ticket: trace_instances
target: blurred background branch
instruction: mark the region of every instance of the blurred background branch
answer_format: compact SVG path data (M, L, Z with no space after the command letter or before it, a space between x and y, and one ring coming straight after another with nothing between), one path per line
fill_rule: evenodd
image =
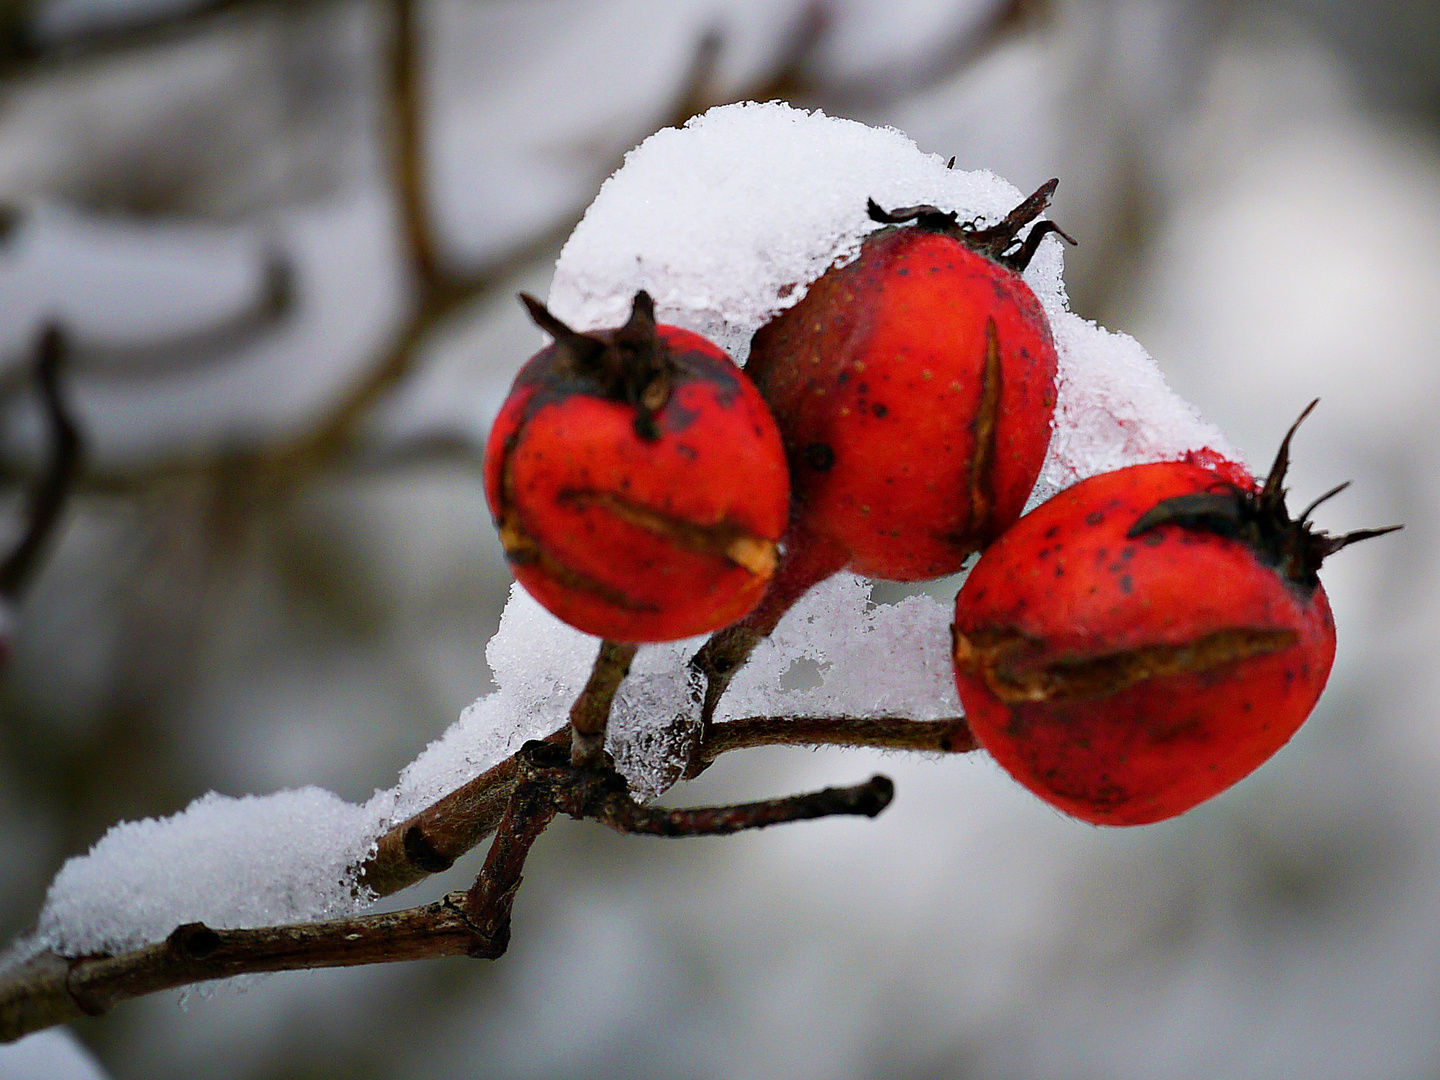
M33 373L35 387L42 401L47 430L48 460L29 494L25 512L26 522L21 540L0 564L0 601L11 606L19 600L25 587L37 571L45 547L57 527L81 461L81 437L64 400L60 380L68 349L62 332L56 325L43 330L37 345Z
M902 796L880 821L651 855L561 823L531 861L524 929L506 963L274 978L218 1010L139 1001L81 1032L113 1076L675 1076L702 1060L714 1075L1145 1077L1225 1074L1430 1075L1440 1068L1430 929L1440 897L1432 687L1436 592L1433 402L1440 363L1428 312L1440 308L1440 15L1419 0L1350 7L1311 0L311 0L11 0L0 4L0 553L27 553L10 659L0 679L0 929L8 939L31 923L53 872L118 819L173 813L207 790L238 794L315 783L360 800L402 768L490 683L484 653L509 585L476 474L487 425L517 367L539 343L512 294L544 293L554 255L605 177L644 135L729 100L774 98L907 131L926 150L1001 173L1023 190L1060 175L1055 214L1083 243L1066 260L1076 310L1137 335L1186 395L1262 460L1277 422L1318 392L1325 400L1293 483L1314 492L1353 475L1352 522L1413 522L1391 553L1363 553L1325 579L1342 628L1341 658L1321 715L1251 784L1172 827L1129 834L1077 832L1009 790L978 760L884 761ZM718 804L825 783L834 759L773 747L710 767L685 797ZM43 542L29 541L59 443L31 382L36 340L48 324L64 328L63 409L86 439ZM467 856L430 886L440 892L475 877ZM1361 223L1384 251L1335 241Z

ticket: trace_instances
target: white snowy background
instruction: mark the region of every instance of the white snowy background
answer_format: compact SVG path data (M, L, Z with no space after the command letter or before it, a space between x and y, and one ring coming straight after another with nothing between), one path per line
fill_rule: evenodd
M1340 631L1339 661L1319 711L1291 745L1248 782L1178 821L1140 830L1098 831L1048 811L982 759L930 761L831 751L734 754L669 798L694 804L777 794L888 772L900 794L880 820L811 823L739 838L677 843L615 837L594 825L558 824L536 848L506 959L277 976L178 1005L173 995L132 1003L74 1029L110 1077L669 1077L1410 1078L1440 1074L1440 730L1434 717L1437 487L1432 413L1440 374L1440 160L1435 149L1440 15L1394 0L1352 20L1333 5L1056 0L1046 3L433 1L425 6L432 180L445 256L459 266L501 266L495 288L447 324L369 431L382 450L431 433L477 441L535 336L512 294L548 292L561 239L623 153L671 116L708 31L719 31L705 105L764 93L906 132L922 149L995 171L1026 192L1054 174L1063 180L1052 216L1082 242L1065 256L1072 307L1144 343L1172 383L1258 463L1311 396L1323 401L1296 441L1292 486L1301 499L1351 477L1356 487L1321 513L1332 531L1404 520L1407 532L1344 552L1324 572ZM251 4L209 16L198 3L59 0L32 5L39 48L72 48L70 63L9 59L0 124L0 199L22 213L0 250L0 433L10 467L32 455L34 426L15 383L38 318L58 316L91 348L73 382L102 489L82 496L23 610L0 696L0 928L6 939L34 928L51 877L119 820L173 814L210 790L232 797L316 785L358 805L383 788L491 684L485 651L509 587L471 460L334 468L282 500L237 482L153 477L153 466L304 430L368 365L407 302L378 137L384 8L367 3ZM213 356L137 347L214 327L252 303L277 252L292 268L296 301L288 317ZM0 1050L0 1077L96 1075L73 1040L51 1034ZM474 857L392 902L420 903L474 875ZM182 29L115 47L115 29L167 13ZM815 9L826 15L797 70L775 79ZM223 886L224 871L181 855L201 896ZM295 807L345 814L318 792L300 792ZM506 253L549 236L550 250L514 261Z

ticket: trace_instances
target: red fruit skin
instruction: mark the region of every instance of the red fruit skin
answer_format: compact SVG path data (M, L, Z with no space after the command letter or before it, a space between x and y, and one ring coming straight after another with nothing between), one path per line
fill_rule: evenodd
M1056 354L1047 321L1037 299L1018 275L946 235L908 225L871 234L854 263L822 274L800 302L756 333L747 369L776 415L790 460L797 522L849 553L848 567L863 575L897 581L923 580L951 573L1019 516L1044 460L1055 402ZM999 365L990 364L992 324Z
M522 370L489 435L485 465L485 492L518 580L549 611L584 632L615 640L641 642L674 640L709 632L745 616L763 595L788 516L789 478L777 428L757 390L720 349L701 337L670 325L656 327L676 366L667 400L654 414L655 439L636 433L637 407L581 392L558 370L556 345L541 350ZM724 553L734 542L750 545L749 569Z
M1028 514L982 555L956 598L956 685L974 736L1014 778L1046 801L1083 820L1104 825L1138 825L1176 816L1241 780L1287 742L1310 713L1328 678L1335 651L1334 621L1322 586L1307 590L1293 585L1239 541L1166 523L1131 540L1125 534L1144 513L1166 498L1225 487L1221 476L1193 464L1174 462L1131 467L1082 481ZM1116 679L1127 663L1152 671L1148 678ZM1070 678L1069 691L1047 684L1041 671ZM1086 671L1097 678L1088 684L1076 676Z

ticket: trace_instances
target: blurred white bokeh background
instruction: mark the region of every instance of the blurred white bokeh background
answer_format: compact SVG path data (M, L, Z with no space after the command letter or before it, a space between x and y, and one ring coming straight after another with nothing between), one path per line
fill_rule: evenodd
M316 782L358 800L394 775L490 684L482 652L509 584L482 498L477 447L517 367L539 342L513 294L545 291L560 242L621 154L657 127L724 100L770 96L906 131L925 149L999 172L1025 191L1059 175L1054 217L1082 243L1066 257L1075 309L1142 340L1178 388L1261 463L1307 400L1323 400L1296 440L1292 488L1302 502L1346 478L1356 486L1320 513L1331 532L1404 520L1406 532L1344 552L1324 572L1340 631L1340 657L1319 711L1285 751L1239 787L1179 820L1141 830L1098 831L1050 812L983 759L935 761L779 750L730 756L673 797L688 804L756 797L890 773L900 795L878 821L830 821L724 840L665 843L562 822L536 848L507 958L272 977L188 1003L149 998L74 1029L113 1078L772 1077L1349 1080L1440 1076L1440 759L1435 399L1440 383L1440 11L1423 0L1352 6L1313 0L431 0L419 4L427 184L442 263L464 290L382 383L416 299L392 183L387 59L395 5L374 0L10 0L0 7L0 430L12 534L39 432L23 373L40 323L58 318L76 342L67 381L90 445L87 474L25 604L0 693L0 927L9 938L31 924L52 873L118 818L172 813L208 789L236 795ZM474 856L395 901L421 903L476 872Z

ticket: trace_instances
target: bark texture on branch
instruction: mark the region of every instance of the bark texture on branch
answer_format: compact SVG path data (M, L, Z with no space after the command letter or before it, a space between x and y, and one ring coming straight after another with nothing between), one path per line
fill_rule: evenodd
M160 991L237 975L316 968L352 966L464 954L475 947L480 934L464 915L465 892L456 892L435 903L398 912L322 922L253 929L215 930L197 922L179 926L165 941L118 956L62 957L48 950L0 971L0 1042L11 1041L33 1031L88 1015L101 1015L120 1001Z

